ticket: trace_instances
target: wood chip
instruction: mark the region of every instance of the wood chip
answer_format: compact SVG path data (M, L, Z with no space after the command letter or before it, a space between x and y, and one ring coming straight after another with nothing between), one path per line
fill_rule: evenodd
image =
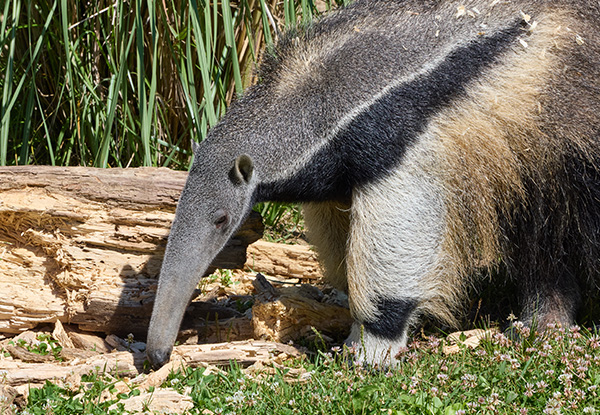
M60 320L55 321L55 327L52 334L52 337L57 340L61 347L65 348L74 349L75 347L73 342L66 332Z
M268 242L263 240L259 240L248 246L245 269L270 275L288 278L296 278L305 281L314 281L322 278L321 270L316 253L309 246L303 245L290 245Z
M451 343L448 345L443 347L443 353L448 355L458 353L461 349L461 344L472 349L478 346L482 339L491 337L498 331L494 329L485 330L481 329L468 330L470 331L456 332L448 335L447 340ZM465 340L460 340L463 335Z
M257 295L265 301L270 301L278 297L279 293L275 287L260 273L257 273L255 279L252 283L257 292Z
M11 355L14 359L18 359L24 362L35 363L43 363L48 362L55 361L54 355L41 355L37 353L31 352L24 348L19 346L7 345L6 344L5 348Z
M176 354L168 363L163 366L158 370L151 373L140 383L138 385L142 390L147 390L151 387L158 387L162 385L171 373L183 368L187 367L185 362L180 355Z
M117 376L127 376L132 377L136 376L142 372L145 354L134 354L127 352L121 352L95 356L75 365L72 365L55 361L42 363L32 363L15 360L0 360L0 371L6 384L16 387L20 385L37 384L42 385L47 381L65 381L68 379L78 379L83 375L95 372L103 372Z
M87 359L98 355L99 353L95 351L78 349L79 348L71 348L63 347L60 352L60 357L65 361L71 361L78 360L83 361Z
M301 351L295 347L275 342L249 340L249 341L189 346L185 345L176 347L174 353L179 354L188 366L196 367L200 364L208 363L212 365L221 366L228 366L233 360L242 367L246 367L259 361L263 361L281 353L285 353L290 356L299 357L303 355Z
M92 333L86 333L70 329L68 325L65 330L66 330L75 347L80 349L92 351L96 351L99 353L110 353L113 349L103 338L99 336Z
M314 292L306 286L298 287L282 287L279 291L281 295L272 300L262 300L258 297L252 308L254 332L256 338L263 338L267 340L285 343L291 340L294 341L311 333L315 329L326 334L334 334L338 335L348 333L353 320L348 309L335 304L319 301Z
M164 389L158 389L151 392L144 392L140 394L118 402L109 407L110 411L119 409L118 404L122 404L125 411L136 413L167 414L182 413L195 407L192 400L189 396L182 395L173 389L166 388Z
M13 403L19 392L14 388L10 386L6 385L0 385L0 414L7 415L12 415L15 413L12 408Z

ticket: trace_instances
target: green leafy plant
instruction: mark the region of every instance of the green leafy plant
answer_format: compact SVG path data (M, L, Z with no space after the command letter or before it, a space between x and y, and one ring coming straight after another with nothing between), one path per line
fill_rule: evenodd
M233 271L229 269L219 269L217 271L219 275L219 281L222 286L226 287L230 287L235 284L239 284L239 281L233 281Z
M16 342L12 340L7 343L9 344L26 349L30 352L38 354L44 356L51 354L58 360L61 360L60 353L62 348L56 339L55 339L49 334L41 333L36 336L36 342L29 343L23 339L17 339Z

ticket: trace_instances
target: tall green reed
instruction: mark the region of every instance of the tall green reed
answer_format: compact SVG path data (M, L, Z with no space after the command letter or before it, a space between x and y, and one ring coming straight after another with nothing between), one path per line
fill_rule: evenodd
M312 0L227 0L215 1L191 0L147 0L80 2L73 0L42 0L34 2L6 0L0 10L0 165L37 164L97 166L164 166L187 169L191 158L190 141L203 139L210 127L222 116L232 99L254 81L254 67L267 43L272 42L285 26L309 22L318 11Z

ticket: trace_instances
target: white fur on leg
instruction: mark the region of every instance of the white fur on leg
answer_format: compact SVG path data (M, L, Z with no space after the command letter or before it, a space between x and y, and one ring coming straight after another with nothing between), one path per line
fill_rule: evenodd
M303 212L309 241L316 248L326 281L339 290L347 292L346 261L347 242L348 240L350 207L346 204L338 202L303 203Z
M443 186L436 170L436 141L434 137L425 136L406 151L403 163L386 178L359 188L353 194L347 264L348 268L348 282L351 310L358 321L372 321L379 318L377 304L381 299L409 299L419 304L437 294L435 287L427 286L425 279L438 268L444 256L442 248L445 226L445 211Z
M403 347L406 347L408 338L406 331L399 339L391 340L376 336L363 329L363 326L355 322L352 327L350 335L346 341L346 345L356 350L355 358L358 362L365 363L374 367L382 368L387 367L394 367L398 362L396 357Z

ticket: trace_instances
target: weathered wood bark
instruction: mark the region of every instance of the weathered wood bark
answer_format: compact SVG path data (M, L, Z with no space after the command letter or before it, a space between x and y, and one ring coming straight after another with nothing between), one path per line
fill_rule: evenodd
M252 309L252 320L255 338L285 343L291 340L295 341L312 334L313 328L326 335L346 337L352 323L352 319L346 303L335 296L327 296L316 287L308 285L274 288L259 273L254 284L258 294Z
M85 330L145 335L165 245L177 202L188 173L154 168L120 169L66 168L25 166L0 168L0 332L15 333L31 328L42 322L60 321L75 324ZM246 246L262 236L260 217L252 216L213 263L216 268L241 268L246 260Z
M123 410L127 413L149 413L158 415L178 413L184 413L194 408L194 404L191 397L182 394L171 388L165 389L158 389L151 392L143 392L139 395L128 398L121 402L113 404L109 408L110 411L119 411L119 404L123 405Z
M261 239L248 247L247 256L246 268L258 272L293 279L297 279L303 282L313 282L322 278L321 269L319 265L316 252L306 245L291 245L268 242Z

